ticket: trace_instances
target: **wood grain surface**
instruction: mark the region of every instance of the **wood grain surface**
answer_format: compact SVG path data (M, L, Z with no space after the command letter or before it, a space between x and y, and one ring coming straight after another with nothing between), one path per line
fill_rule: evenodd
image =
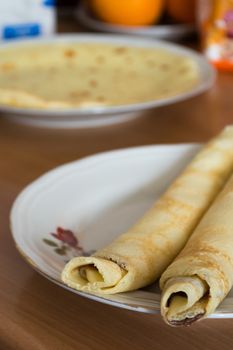
M0 250L0 350L69 350L132 349L136 350L143 349L187 349L191 350L206 349L231 349L233 341L233 319L205 320L189 328L176 329L166 326L159 315L141 314L105 305L80 297L53 284L32 270L19 255L14 246L9 227L9 210L16 196L23 187L40 175L58 165L101 151L148 144L206 141L224 126L233 122L233 75L226 73L219 75L215 86L207 93L184 102L150 111L140 118L114 126L82 130L50 130L21 126L0 115L0 235L1 239Z

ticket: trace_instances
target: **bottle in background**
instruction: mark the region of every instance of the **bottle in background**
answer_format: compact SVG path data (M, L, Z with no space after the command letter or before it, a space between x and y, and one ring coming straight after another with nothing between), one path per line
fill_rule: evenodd
M198 17L200 26L202 45L204 53L211 62L219 69L224 70L233 71L233 0L199 0L198 9Z

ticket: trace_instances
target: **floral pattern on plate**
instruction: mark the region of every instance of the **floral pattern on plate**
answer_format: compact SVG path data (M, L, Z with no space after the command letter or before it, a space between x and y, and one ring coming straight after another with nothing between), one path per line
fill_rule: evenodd
M53 249L55 253L70 259L76 256L88 256L94 253L94 250L89 251L85 251L84 248L80 245L79 240L71 230L62 228L63 227L57 227L55 232L50 233L51 236L56 239L56 241L53 239L43 238L43 242L49 246Z

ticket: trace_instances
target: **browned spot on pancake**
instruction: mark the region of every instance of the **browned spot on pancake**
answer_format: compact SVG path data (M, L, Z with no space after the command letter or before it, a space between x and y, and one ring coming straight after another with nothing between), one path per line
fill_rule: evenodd
M197 271L199 268L201 269L205 268L210 270L210 274L212 269L213 270L218 273L222 282L224 286L224 292L227 294L231 287L231 282L229 281L227 276L226 276L224 271L222 270L222 266L218 263L213 260L213 257L212 260L208 253L204 254L201 254L198 252L191 257L193 257L193 261L195 261L195 259L199 259L199 262L195 262L195 266L197 266Z
M177 214L176 210L182 210L184 213L185 215L185 212L189 212L190 213L194 208L193 206L187 203L185 203L175 198L173 198L167 195L165 195L156 203L156 207L170 213L174 214L174 211L177 216Z
M159 66L159 67L162 71L166 71L170 69L170 65L166 63L164 63Z
M98 86L98 82L97 81L93 79L94 80L90 80L89 83L89 85L94 88Z
M70 93L70 97L73 98L86 98L90 97L91 94L90 91L86 90L82 91L74 91Z
M185 185L184 184L184 178L194 174L195 173L187 172L185 171L177 180L176 179L172 185L171 185L169 190L171 194L175 192L180 192L180 191L184 192L184 187L185 189L185 193L190 196L190 197L195 195L196 196L198 192L198 188L194 186L193 187ZM210 197L211 196L216 193L216 191L220 188L221 182L215 181L217 182L211 186L213 187L210 188L206 188L202 189L202 193L200 194L205 195L206 202L207 201L209 201ZM203 174L199 173L196 173L197 176L202 177L201 175ZM208 177L204 172L203 177L203 178Z
M70 58L74 58L76 56L76 52L72 49L68 49L64 51L64 53L65 57Z
M107 99L103 96L98 96L97 99L98 102L105 102L106 100Z
M224 259L228 261L228 263L232 265L233 268L233 261L230 256L222 251L210 246L209 246L202 244L204 245L200 247L199 250L200 253L211 254L219 256ZM220 231L219 233L221 233Z
M97 64L101 64L105 63L106 60L104 56L99 55L98 57L97 55L95 60Z
M214 228L210 226L210 227L205 229L201 231L200 237L198 240L196 237L194 244L189 247L188 245L187 248L189 250L189 254L194 251L196 250L198 251L198 255L202 255L206 254L207 255L211 255L211 254L215 257L217 256L221 258L221 260L224 260L228 262L232 267L233 269L233 260L231 256L221 250L211 246L202 241L205 239L205 235L209 233L216 236L221 235L221 232L224 232L224 228L218 227ZM189 241L192 242L192 239Z
M214 178L216 182L217 178L222 182L222 176L225 172L225 168L224 170L215 168L216 169L209 169L207 170L199 168L195 168L195 164L194 166L188 166L182 176L190 176L201 177Z
M118 47L114 49L114 52L117 54L123 54L127 52L128 51L126 47Z
M15 64L11 62L5 62L7 63L3 63L1 66L2 70L7 72L10 71L14 70L15 68Z
M188 67L181 67L178 71L178 73L183 74L184 74L188 73L189 69L188 71Z
M141 235L133 236L127 235L129 236L124 236L118 240L120 243L125 246L133 247L137 250L138 248L140 251L140 255L144 260L145 261L151 260L152 264L155 256L155 248L156 250L156 255L158 259L158 256L167 258L169 256L172 258L174 255L174 249L168 238L166 236L156 233L158 234L152 235ZM162 244L161 242L162 239Z

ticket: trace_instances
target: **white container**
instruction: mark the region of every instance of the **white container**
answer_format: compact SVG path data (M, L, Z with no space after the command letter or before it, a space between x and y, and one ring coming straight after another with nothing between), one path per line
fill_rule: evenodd
M36 37L44 35L49 35L54 33L56 25L55 8L55 0L12 0L10 1L0 1L0 40L8 40L29 37Z

